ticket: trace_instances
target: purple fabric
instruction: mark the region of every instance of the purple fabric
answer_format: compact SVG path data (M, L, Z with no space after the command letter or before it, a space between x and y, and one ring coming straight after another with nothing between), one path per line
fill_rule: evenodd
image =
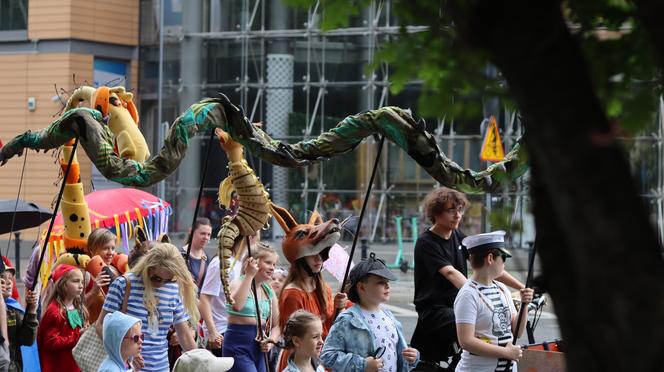
M41 247L38 242L36 243L28 263L27 270L25 276L24 281L26 288L32 288L33 283L38 274L39 270L38 264L39 262Z

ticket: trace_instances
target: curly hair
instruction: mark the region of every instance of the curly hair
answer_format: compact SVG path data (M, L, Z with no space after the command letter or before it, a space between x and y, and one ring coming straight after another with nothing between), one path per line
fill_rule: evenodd
M148 314L147 324L150 329L158 329L158 316L157 307L158 299L155 293L155 289L149 277L149 269L154 268L162 268L172 273L173 277L179 288L179 294L182 299L185 309L189 316L192 324L198 324L199 316L197 305L196 286L184 260L179 250L173 245L169 243L157 243L141 258L131 270L133 274L141 277L144 285L143 302Z
M290 315L284 327L283 336L284 344L283 346L288 349L294 348L293 337L298 337L303 338L305 335L311 323L318 322L322 322L321 318L305 310L298 310Z
M440 187L429 193L424 199L423 206L426 218L433 224L435 223L435 217L441 214L446 207L446 204L450 204L452 208L464 207L468 204L468 200L463 193L444 187Z

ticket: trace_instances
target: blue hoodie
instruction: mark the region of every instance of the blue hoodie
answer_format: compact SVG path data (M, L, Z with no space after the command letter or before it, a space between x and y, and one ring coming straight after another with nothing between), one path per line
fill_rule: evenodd
M117 311L106 315L103 322L103 338L104 348L107 354L100 367L98 372L130 372L132 368L127 368L121 354L121 347L123 340L127 333L135 324L140 322L140 320L132 316Z

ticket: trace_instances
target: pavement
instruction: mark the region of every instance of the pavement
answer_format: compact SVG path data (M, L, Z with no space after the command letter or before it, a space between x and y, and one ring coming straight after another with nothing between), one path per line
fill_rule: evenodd
M390 301L384 305L392 311L402 324L405 336L409 340L416 326L417 316L413 303L414 285L414 272L412 268L404 272L398 269L392 269L398 280L391 283L391 296ZM548 298L537 324L534 334L536 342L551 341L561 338L557 320L551 300ZM525 283L528 269L528 250L522 249L511 250L513 257L506 262L506 270L519 280ZM369 243L367 251L373 252L389 265L395 263L398 250L397 244L393 243L384 244L380 243ZM19 248L20 254L20 278L24 277L28 260L35 241L22 241ZM0 240L0 251L16 264L15 246L13 240L9 246L7 240ZM405 241L404 246L404 259L412 264L413 260L413 241ZM213 240L206 246L206 251L210 257L216 254L217 248L217 241ZM183 234L171 234L171 238L177 246L182 246L186 238ZM325 277L334 291L339 289L340 283L326 272ZM361 249L359 241L354 257L355 263L361 259ZM349 251L353 241L342 241L339 243ZM279 246L280 242L263 241L270 244L280 252ZM279 266L288 267L287 262L283 256L279 260ZM525 335L518 340L518 344L528 344ZM537 258L535 264L535 275L539 274L539 266ZM23 284L19 280L18 288L23 293ZM531 311L530 320L533 316Z

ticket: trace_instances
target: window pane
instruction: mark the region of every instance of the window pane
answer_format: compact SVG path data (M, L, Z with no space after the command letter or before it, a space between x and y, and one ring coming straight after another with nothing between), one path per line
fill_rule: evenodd
M0 0L0 31L23 30L27 30L27 18L28 0Z

